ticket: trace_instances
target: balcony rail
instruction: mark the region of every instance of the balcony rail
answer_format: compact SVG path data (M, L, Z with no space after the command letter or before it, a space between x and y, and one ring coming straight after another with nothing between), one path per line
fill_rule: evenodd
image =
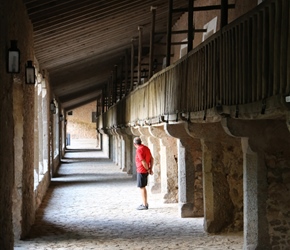
M109 127L130 124L140 121L151 121L161 116L183 113L205 111L220 106L242 105L264 100L270 97L278 95L286 96L290 94L290 20L289 16L290 10L290 0L268 0L259 5L255 9L226 26L197 47L187 55L174 64L153 76L146 84L140 86L106 112L100 120L98 127Z

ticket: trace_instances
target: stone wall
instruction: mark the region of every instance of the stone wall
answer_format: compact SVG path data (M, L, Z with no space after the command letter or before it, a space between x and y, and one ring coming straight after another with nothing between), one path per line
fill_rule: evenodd
M289 132L283 124L276 127L280 129L274 129L275 133L275 137L279 138L275 144L275 150L267 151L265 153L265 162L267 170L267 194L267 217L269 228L269 233L271 241L272 249L276 250L281 249L280 246L287 246L290 250L290 178L290 164L289 166L290 158L289 149L290 141Z
M24 84L24 70L26 61L34 59L33 50L33 31L24 6L21 0L13 1L0 1L0 14L1 18L0 27L1 34L0 39L1 48L0 53L0 72L1 116L0 143L1 147L0 152L1 163L0 174L0 231L0 249L8 250L13 248L13 232L12 217L18 218L13 229L20 234L20 232L25 234L29 229L34 220L33 199L34 195L33 190L33 177L34 157L33 152L34 122L30 122L34 120L34 88ZM8 74L6 71L6 54L9 47L10 49L10 40L18 40L18 48L21 53L19 74ZM12 203L13 186L14 184L15 195ZM23 176L22 168L26 170ZM18 205L13 207L13 202ZM20 145L26 145L25 149Z
M97 138L96 122L92 122L92 112L96 112L96 102L92 102L90 103L80 107L73 110L72 111L72 115L67 115L67 133L71 135L71 139L92 139Z

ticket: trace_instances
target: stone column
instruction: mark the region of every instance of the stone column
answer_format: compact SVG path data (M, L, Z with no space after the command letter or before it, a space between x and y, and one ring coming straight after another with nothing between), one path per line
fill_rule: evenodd
M178 187L179 207L179 211L182 218L187 217L198 217L203 216L203 199L202 176L201 153L201 145L199 139L195 139L189 136L183 122L178 124L172 124L174 125L167 124L165 125L166 131L169 135L175 138L178 138L177 142L178 150Z
M289 212L290 196L289 186L290 174L290 152L289 148L290 142L290 138L288 129L285 120L237 120L228 118L223 120L223 124L226 130L233 135L242 137L244 169L244 249L273 249L285 244L285 242L290 242L289 230L290 226Z
M128 132L130 133L129 129L125 128L121 128L123 129L116 129L116 133L122 138L121 143L122 143L121 148L121 168L123 172L127 172L128 174L132 174L132 136L129 135Z
M124 171L124 153L124 140L119 128L115 128L117 129L114 129L114 132L116 140L116 160L117 164L122 171Z
M122 143L123 139L122 136L120 136L116 129L112 129L112 133L114 142L114 161L122 170Z
M101 140L101 149L103 152L105 157L111 158L110 151L110 143L108 131L104 129L98 129L99 134L100 132Z
M202 124L192 123L187 123L188 132L192 137L201 139L203 156L202 155L203 175L204 199L204 218L205 216L204 226L206 231L212 233L216 233L226 229L232 231L242 230L243 222L243 195L242 182L243 178L241 140L227 135L219 122L216 123L206 123Z
M178 202L178 177L177 154L177 140L169 136L166 133L163 125L161 126L157 126L151 127L150 132L154 137L159 138L160 148L160 163L161 189L161 193L163 196L165 203L174 203Z
M115 156L116 154L115 150L116 148L116 143L114 135L114 131L113 133L112 129L108 129L107 132L107 133L109 137L108 140L109 138L109 144L110 160L111 158L113 162L116 162Z
M110 137L110 146L111 158L114 163L116 163L116 140L114 131L111 129L108 130Z

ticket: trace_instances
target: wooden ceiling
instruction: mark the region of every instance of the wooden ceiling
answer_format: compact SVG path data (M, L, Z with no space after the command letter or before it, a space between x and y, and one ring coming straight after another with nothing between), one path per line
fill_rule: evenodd
M26 6L28 14L32 22L34 30L34 46L36 57L42 69L46 69L50 76L50 81L53 91L60 101L63 107L67 110L74 108L94 100L98 96L103 85L107 83L109 77L115 65L118 65L125 54L126 49L130 50L131 46L131 38L138 38L138 26L143 26L143 44L149 47L151 18L151 14L150 10L151 6L157 7L156 16L156 24L155 28L156 32L164 32L167 30L168 0L23 0ZM175 0L173 8L180 8L187 7L188 0ZM173 25L182 13L178 12L173 15ZM156 43L160 37L156 36Z

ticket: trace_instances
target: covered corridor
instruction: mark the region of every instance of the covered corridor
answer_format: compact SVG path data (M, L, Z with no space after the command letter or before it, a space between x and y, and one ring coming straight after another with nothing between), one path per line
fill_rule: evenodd
M0 0L0 45L0 90L1 95L0 122L0 250L27 249L115 249L158 249L219 249L268 250L290 250L290 244L290 44L290 0L149 0L100 1L90 0ZM154 174L149 189L149 211L136 211L140 196L135 184L135 149L132 141L137 135L154 154ZM68 148L68 141L78 138L94 138L94 148L87 151ZM220 236L222 232L240 232L237 243L232 237Z
M81 149L77 150L67 150L57 175L53 179L43 202L36 215L36 220L26 240L15 242L14 250L45 249L103 249L135 249L194 249L198 250L207 249L242 249L243 241L242 232L238 233L211 235L203 231L203 218L179 218L177 203L167 204L162 203L158 194L149 194L150 208L146 211L139 211L135 209L140 204L139 191L132 176L120 171L119 167L110 160L103 158L102 151L87 151Z

